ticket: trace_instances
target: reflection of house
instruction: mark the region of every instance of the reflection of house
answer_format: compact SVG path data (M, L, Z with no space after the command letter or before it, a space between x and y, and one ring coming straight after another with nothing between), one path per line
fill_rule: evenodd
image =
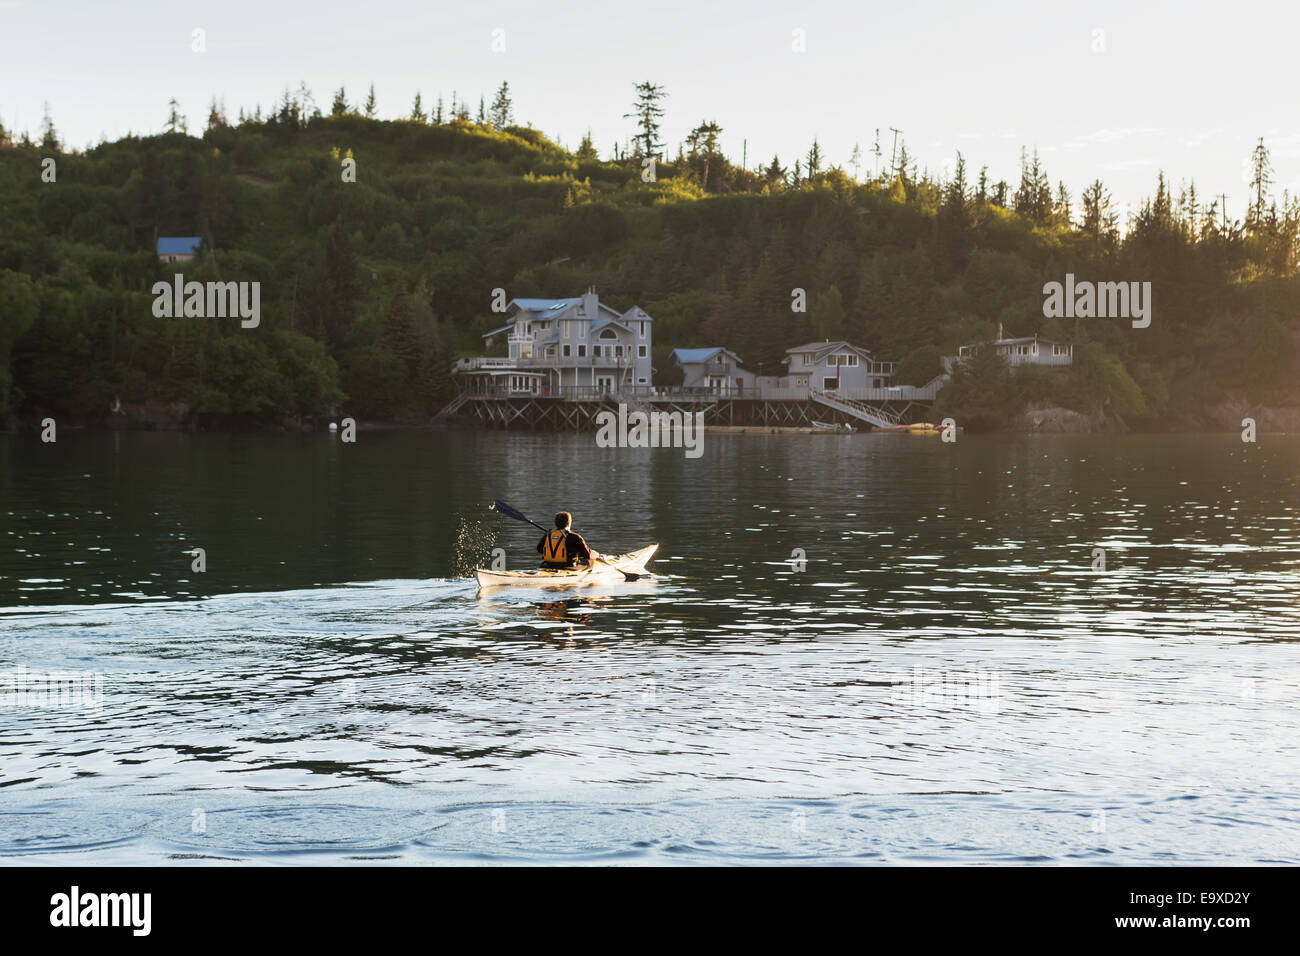
M688 389L707 389L725 394L743 395L746 390L752 392L755 382L755 374L740 368L741 360L733 351L720 347L713 348L675 349L670 357L683 369L682 387Z
M810 387L820 390L878 388L887 386L894 373L894 363L876 361L868 351L844 341L811 343L787 350L786 358L782 360L788 367L788 385L798 388Z
M198 255L201 243L201 237L160 237L157 241L156 252L160 261L167 262L179 262L192 260Z
M1022 365L1059 366L1068 366L1072 364L1072 344L1057 342L1035 336L1031 337L1015 338L1001 338L990 344L1011 367ZM957 360L962 360L970 356L981 345L961 346Z
M581 391L611 392L630 387L648 388L651 383L652 317L636 306L622 313L600 303L595 290L590 290L581 297L558 299L514 299L510 304L515 310L506 325L484 336L485 341L506 332L507 356L460 359L455 369L469 392L507 392L511 394L544 395L577 394Z

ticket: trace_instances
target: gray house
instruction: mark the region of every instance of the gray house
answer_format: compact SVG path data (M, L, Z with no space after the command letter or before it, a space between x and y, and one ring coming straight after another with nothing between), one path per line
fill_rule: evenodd
M671 354L672 359L683 371L682 387L688 389L708 389L716 393L742 395L748 392L752 393L755 385L755 374L740 368L742 360L734 352L722 347L709 348L675 349Z
M1053 341L1035 335L1031 337L1011 338L1000 338L991 344L1010 366L1030 365L1051 366L1068 366L1072 364L1072 344ZM961 361L972 354L978 345L960 347L957 361Z
M894 373L894 363L876 361L868 351L844 341L811 343L787 350L786 357L782 360L788 369L786 385L796 388L810 388L822 391L829 391L888 387Z
M492 392L525 395L588 394L651 386L652 317L635 305L623 313L601 303L593 288L580 297L557 299L517 298L508 305L515 310L506 324L483 337L488 342L505 333L508 356L459 359L454 371L471 394Z

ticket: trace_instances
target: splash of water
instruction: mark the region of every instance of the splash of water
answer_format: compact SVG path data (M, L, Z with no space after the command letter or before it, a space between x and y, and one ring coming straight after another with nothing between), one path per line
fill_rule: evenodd
M457 530L453 571L454 576L461 577L470 575L476 567L485 567L489 565L492 551L496 544L496 531L481 520L460 516Z

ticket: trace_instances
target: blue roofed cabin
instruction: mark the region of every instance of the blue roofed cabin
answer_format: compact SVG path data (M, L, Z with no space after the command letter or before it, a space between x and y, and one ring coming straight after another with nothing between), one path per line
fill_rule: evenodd
M189 261L193 259L198 255L201 244L201 237L160 237L157 241L156 252L160 261L171 263Z
M703 389L716 394L740 396L754 391L755 374L741 368L742 359L735 353L723 347L676 349L670 354L674 362L683 370L682 388L690 390Z
M488 344L504 334L508 355L459 359L454 370L470 393L551 396L651 389L652 383L651 363L653 318L636 304L623 313L601 302L594 288L580 296L568 298L515 298L508 305L513 311L504 325L482 336Z

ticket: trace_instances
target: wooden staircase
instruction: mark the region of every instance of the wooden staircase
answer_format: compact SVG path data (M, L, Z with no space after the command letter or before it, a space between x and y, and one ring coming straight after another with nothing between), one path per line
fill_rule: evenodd
M462 393L441 409L434 415L434 420L444 420L455 414L462 407L469 401L472 396L468 393Z

